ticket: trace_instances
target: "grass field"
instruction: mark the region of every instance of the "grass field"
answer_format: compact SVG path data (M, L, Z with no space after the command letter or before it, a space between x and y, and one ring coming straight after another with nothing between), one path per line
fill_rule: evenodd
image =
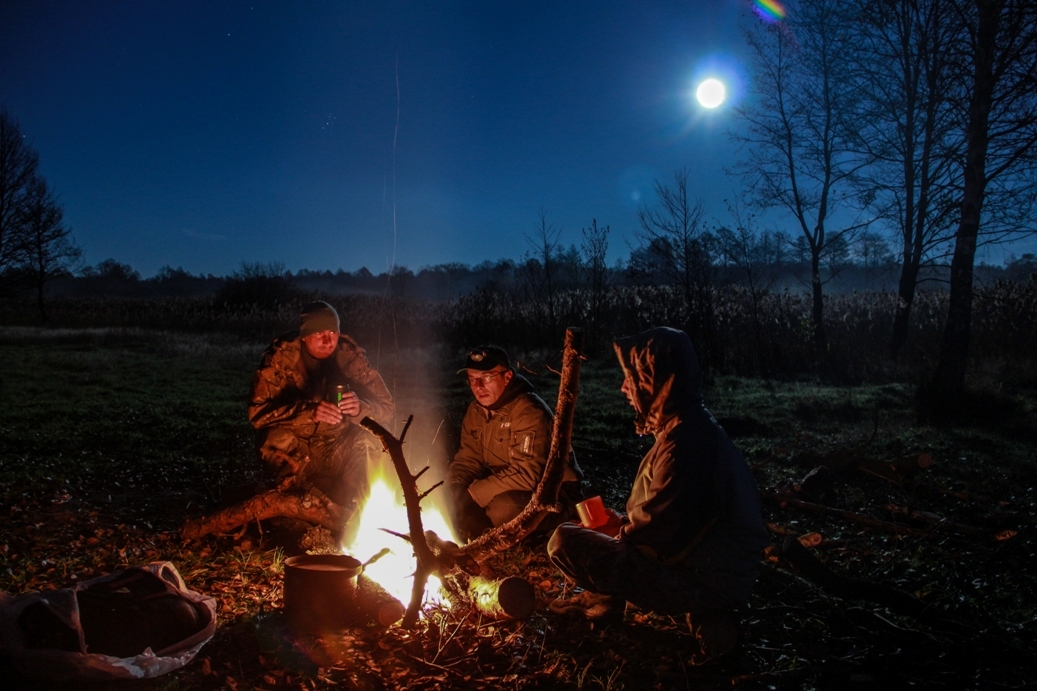
M218 597L221 629L194 663L166 677L117 688L165 689L254 688L626 688L795 688L986 687L1027 683L1037 663L1031 644L1037 629L1034 521L1037 477L1037 395L1019 390L974 401L973 414L941 426L918 421L912 389L902 383L837 388L812 382L718 378L705 394L708 405L747 456L762 491L792 498L805 473L823 464L838 469L823 504L847 515L829 516L767 499L763 508L777 546L783 533L821 535L814 554L839 573L896 587L919 598L962 626L941 629L865 601L837 598L798 576L775 553L766 561L747 616L744 653L709 670L686 667L691 640L681 620L630 612L625 623L604 628L556 618L542 606L565 587L536 542L494 561L499 572L521 574L534 582L543 597L530 621L488 624L458 611L432 610L417 632L366 630L347 631L348 647L306 655L285 639L280 614L282 558L296 548L252 527L244 534L184 542L176 532L184 520L238 500L254 491L261 479L244 410L249 381L265 344L216 335L188 335L139 329L53 330L1 328L3 410L0 414L0 590L16 593L61 586L118 568L164 558L174 562L192 588ZM405 449L414 468L428 462L439 473L450 456L469 393L456 370L462 354L442 349L375 350L368 353L395 395L399 417L416 416ZM617 365L608 360L584 363L573 443L591 492L621 509L638 461L651 442L634 435ZM512 353L550 406L557 390L559 352ZM881 477L875 465L927 453L934 464L914 477ZM915 529L906 535L856 521L850 515ZM0 675L18 680L4 664Z

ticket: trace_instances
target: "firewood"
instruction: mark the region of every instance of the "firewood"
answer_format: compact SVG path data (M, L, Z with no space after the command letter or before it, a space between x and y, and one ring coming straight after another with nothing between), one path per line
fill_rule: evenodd
M339 530L352 516L352 512L333 502L322 493L314 488L302 490L289 481L278 488L261 493L238 504L221 510L214 514L186 521L181 530L182 537L193 540L209 534L223 534L248 523L276 517L291 518L322 526L333 531Z
M533 586L523 578L514 576L501 579L489 579L481 577L474 577L470 579L468 587L468 596L477 609L483 614L494 619L526 619L533 612L535 605L535 594Z
M375 624L383 626L391 626L405 616L406 609L402 603L390 594L381 585L362 574L358 577L356 594L347 607L344 624L361 626Z
M907 516L918 521L930 524L945 532L956 532L964 535L979 536L989 536L991 531L963 524L933 513L888 503L885 508L895 515Z
M428 577L439 569L439 560L428 545L422 525L420 510L420 499L425 494L418 494L416 480L424 471L420 472L416 475L411 473L403 453L403 440L413 419L412 415L406 422L399 438L394 437L389 431L367 416L361 420L360 425L367 429L382 441L384 449L389 455L401 484L408 521L409 535L417 563L412 586L411 598L403 618L402 627L411 629L416 625Z
M784 540L782 547L782 557L799 573L826 591L843 599L864 600L887 607L894 612L934 624L955 628L959 626L934 609L931 604L889 585L866 580L847 577L835 572L814 555L796 539L790 536Z

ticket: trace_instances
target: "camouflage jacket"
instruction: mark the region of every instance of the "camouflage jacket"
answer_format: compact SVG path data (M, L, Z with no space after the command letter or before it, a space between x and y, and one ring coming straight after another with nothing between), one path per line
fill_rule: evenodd
M314 421L314 412L320 400L329 400L331 389L337 385L348 385L361 401L359 415L344 418L345 422L356 423L366 415L384 425L390 422L394 409L393 399L377 371L371 367L362 348L350 336L340 335L337 351L325 360L317 360L302 353L303 346L297 331L281 334L265 352L259 368L253 377L248 412L250 423L257 429L277 426L289 428L299 437L309 437L330 431L335 426Z
M548 455L553 422L553 415L546 403L534 393L528 380L516 374L498 402L490 409L474 401L469 406L462 423L460 447L449 469L450 485L465 487L478 505L485 507L498 494L511 490L534 491L542 476ZM571 455L562 481L578 481L583 477Z

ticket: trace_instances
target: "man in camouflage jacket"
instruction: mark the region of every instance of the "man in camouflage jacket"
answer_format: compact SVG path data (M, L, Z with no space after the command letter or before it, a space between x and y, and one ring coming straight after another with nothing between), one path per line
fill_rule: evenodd
M449 468L448 479L455 503L455 522L463 539L470 539L517 516L526 506L543 475L549 449L554 416L547 405L534 391L530 382L512 369L506 352L496 346L481 346L469 352L465 366L459 373L466 373L475 400L469 405L461 427L460 447ZM552 526L571 515L575 502L579 501L581 473L571 454L558 495L564 511L547 520ZM546 512L541 518L541 530L545 527Z
M384 425L389 425L394 411L393 400L378 372L370 366L363 349L350 337L340 332L338 314L330 304L318 301L304 306L299 330L280 335L265 352L252 383L248 413L250 422L258 431L259 454L268 465L281 475L296 474L303 483L317 488L349 511L355 509L367 492L368 463L376 460L382 450L374 436L356 424L366 415Z

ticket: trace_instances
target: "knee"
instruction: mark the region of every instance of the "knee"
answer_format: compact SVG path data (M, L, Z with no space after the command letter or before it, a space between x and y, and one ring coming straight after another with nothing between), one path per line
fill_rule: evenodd
M561 555L566 553L569 546L572 543L573 535L581 529L576 524L568 523L563 523L554 530L548 541L547 548L549 558L555 559L556 555Z

